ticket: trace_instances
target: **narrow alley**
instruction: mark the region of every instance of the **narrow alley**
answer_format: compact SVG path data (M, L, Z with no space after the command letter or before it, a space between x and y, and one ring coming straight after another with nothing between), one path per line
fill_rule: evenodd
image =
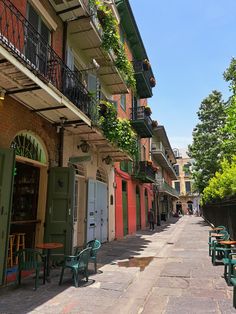
M54 269L52 273L52 281L44 286L40 285L37 291L33 291L32 278L24 279L20 289L13 285L0 290L0 314L20 313L77 313L81 314L90 313L120 313L124 314L141 313L235 313L232 304L232 287L228 287L223 277L223 265L212 266L208 251L208 232L210 228L201 217L185 216L179 219L174 217L167 223L158 228L155 232L147 231L138 233L134 236L127 236L125 240L114 241L103 245L99 253L99 270L95 276L91 267L90 271L89 282L81 281L79 288L74 288L69 271L61 286L58 285L60 268Z

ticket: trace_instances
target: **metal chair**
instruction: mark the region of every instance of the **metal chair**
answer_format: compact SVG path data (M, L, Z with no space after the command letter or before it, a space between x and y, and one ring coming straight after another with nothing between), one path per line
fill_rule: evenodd
M209 247L209 256L211 256L211 250L212 242L212 238L211 234L214 233L221 233L221 231L227 231L225 226L221 225L214 228L223 228L220 230L214 230L214 229L209 231L209 239L208 243Z
M220 255L223 255L225 258L227 254L231 249L229 248L227 248L219 243L219 241L228 240L229 240L230 236L230 234L226 231L222 231L219 233L223 235L217 239L212 241L211 250L212 264L215 265L216 261L216 259L220 257Z
M29 270L35 270L35 291L38 287L38 283L39 275L40 270L43 268L43 284L45 284L45 279L46 271L45 273L46 268L45 261L45 257L39 252L37 250L31 249L25 248L27 249L23 249L16 252L16 256L18 257L18 262L17 279L18 285L21 285L21 275L22 271Z
M65 268L67 268L71 269L73 276L75 287L78 287L78 277L81 272L85 277L87 282L88 282L88 264L90 256L91 251L90 247L87 248L78 253L78 255L72 256L66 256L64 257L64 261L62 267L59 284L60 286L62 283Z

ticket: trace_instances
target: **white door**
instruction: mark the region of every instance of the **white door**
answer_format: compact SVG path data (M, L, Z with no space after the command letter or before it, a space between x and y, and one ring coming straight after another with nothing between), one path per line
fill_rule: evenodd
M108 237L108 212L107 189L107 184L94 180L90 179L88 181L88 193L87 228L87 242L92 240L97 239L103 243L107 241Z

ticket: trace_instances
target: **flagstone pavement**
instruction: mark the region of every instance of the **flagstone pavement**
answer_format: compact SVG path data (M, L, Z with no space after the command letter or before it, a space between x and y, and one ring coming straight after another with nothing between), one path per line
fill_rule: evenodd
M232 287L228 287L223 277L223 265L212 266L208 251L208 233L209 227L201 217L185 216L179 219L172 218L154 231L141 231L132 236L128 236L124 239L103 244L98 256L99 266L98 274L94 274L92 265L90 265L90 274L88 284L82 279L78 288L73 287L70 271L68 271L61 286L58 285L60 268L52 269L51 274L51 282L40 286L37 291L33 291L34 280L30 278L23 279L21 288L13 285L0 289L0 314L40 313L47 314L51 313L60 314L74 313L83 314L91 313L98 314L119 314L186 313L236 313L232 305Z

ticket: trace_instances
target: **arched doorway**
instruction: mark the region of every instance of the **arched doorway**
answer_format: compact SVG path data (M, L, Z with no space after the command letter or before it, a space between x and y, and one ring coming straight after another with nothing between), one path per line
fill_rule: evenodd
M16 234L23 233L25 236L25 247L34 247L36 242L43 239L43 225L45 216L47 176L47 161L48 159L45 147L42 141L32 133L27 131L22 131L16 135L11 144L11 148L15 149L16 159L14 174L14 178L13 197L11 219L10 234Z
M140 196L140 189L137 185L136 187L136 230L140 230L141 228L141 211Z
M176 212L180 215L184 214L183 213L182 207L182 203L181 202L177 202L176 205Z
M191 201L187 201L187 209L189 214L193 214L193 202Z

